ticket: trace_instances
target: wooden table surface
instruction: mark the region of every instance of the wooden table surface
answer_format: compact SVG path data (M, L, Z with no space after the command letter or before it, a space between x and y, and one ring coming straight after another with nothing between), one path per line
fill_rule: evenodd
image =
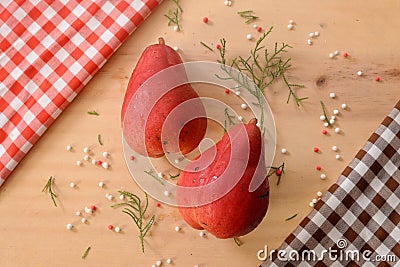
M400 55L398 51L400 40L400 18L397 13L400 7L400 1L317 1L264 1L258 0L234 1L230 8L221 1L204 0L200 5L195 1L182 1L182 32L174 32L163 15L175 4L166 0L119 49L32 149L0 190L0 266L150 266L158 260L172 258L175 266L258 266L257 251L267 245L270 249L278 247L284 239L310 211L309 203L318 191L326 191L376 128L400 97ZM276 187L276 176L271 177L270 208L261 225L253 232L241 238L242 246L238 247L232 239L219 240L210 235L202 238L186 225L175 208L164 205L157 208L153 199L148 210L156 215L156 223L146 241L146 254L141 254L137 230L130 219L119 210L110 208L111 202L104 197L107 192L116 195L119 188L142 194L129 174L122 153L120 121L120 110L128 79L144 47L155 42L159 36L164 36L168 45L180 47L179 53L184 61L203 60L216 61L217 56L198 43L202 41L213 46L223 37L227 40L227 52L229 60L238 55L247 55L256 42L246 40L246 34L251 33L255 38L260 35L235 12L253 9L260 18L256 23L266 28L274 25L274 30L268 40L268 45L284 41L293 46L288 55L293 59L293 68L288 74L291 80L307 87L297 90L298 95L309 97L299 109L292 100L286 105L287 90L282 82L275 83L264 92L274 113L277 130L277 151L287 147L288 154L277 153L274 162L275 166L285 162L286 170L280 185ZM336 122L343 132L339 135L330 130L327 136L321 134L322 129L320 100L324 100L329 112L346 102L349 108L341 113ZM107 170L86 163L81 167L76 166L76 160L82 160L84 146L91 146L93 158L101 158L101 151L109 151L111 168ZM49 196L40 191L50 176L55 177L55 190L59 207L54 207ZM74 212L92 204L97 205L98 210L84 226ZM311 46L307 45L308 33L319 30L321 36ZM321 165L328 178L322 181L315 165ZM109 224L122 227L121 234L106 229ZM336 160L332 145L338 146L342 160ZM85 261L80 257L88 246L92 248ZM291 18L295 21L294 30L289 31L286 26ZM334 59L329 59L328 54L337 50L341 53ZM98 133L102 135L104 146L100 147L97 142ZM74 231L66 231L66 223L74 224ZM88 110L96 110L101 116L87 115ZM65 148L69 144L74 147L74 152L67 152ZM206 25L201 21L205 15L211 21ZM318 155L311 150L316 146L322 150ZM107 185L102 189L96 185L103 180ZM337 98L329 99L329 92L336 92ZM69 187L70 181L77 184L76 190ZM296 213L297 217L289 221L284 219ZM182 232L175 232L175 226L182 226ZM341 55L344 51L350 55L346 60ZM356 73L360 69L365 74L360 78ZM381 77L381 82L374 81L376 76Z

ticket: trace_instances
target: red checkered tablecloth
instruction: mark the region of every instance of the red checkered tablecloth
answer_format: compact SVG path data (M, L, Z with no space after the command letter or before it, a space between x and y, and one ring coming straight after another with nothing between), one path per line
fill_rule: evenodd
M114 52L162 0L119 0L113 1L93 0L0 0L0 186L34 144L65 108L75 97Z

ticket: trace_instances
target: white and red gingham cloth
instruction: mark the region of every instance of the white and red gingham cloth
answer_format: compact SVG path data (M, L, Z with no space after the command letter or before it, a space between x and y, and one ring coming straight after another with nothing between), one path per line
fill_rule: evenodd
M113 1L99 0L0 0L0 186L39 138L114 52L152 11L160 4L162 0L117 0Z
M314 209L286 239L276 253L272 253L272 258L263 263L261 267L272 266L317 266L321 267L336 266L400 266L400 100L390 114L386 117L378 128L348 166L344 170L336 183L332 185L324 197L316 204ZM331 247L332 258L325 252L325 256L321 257L323 249L329 251ZM297 252L306 257L296 259ZM315 252L317 256L315 260L313 255L311 251ZM292 254L292 259L288 256Z

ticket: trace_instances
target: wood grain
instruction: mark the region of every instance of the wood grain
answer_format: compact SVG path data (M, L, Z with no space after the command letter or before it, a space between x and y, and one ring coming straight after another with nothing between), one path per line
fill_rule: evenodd
M275 249L310 211L308 204L318 191L324 191L332 184L400 97L400 57L398 53L400 20L397 11L400 7L400 1L316 1L263 1L259 0L235 1L230 8L223 5L223 1L204 0L200 5L195 1L183 1L182 32L174 33L163 16L173 5L172 1L164 2L119 49L32 149L0 190L0 266L150 266L160 259L172 258L175 266L258 266L256 252L265 246ZM292 58L294 67L289 74L291 80L306 85L304 89L297 89L298 96L309 96L300 109L292 102L285 104L288 91L281 82L274 83L265 93L274 113L278 136L277 151L287 147L288 155L276 154L275 166L284 161L287 168L280 185L276 186L276 177L270 177L271 187L270 208L262 224L253 232L241 238L243 245L238 248L232 240L218 240L210 236L203 238L184 223L176 209L163 205L158 209L151 200L150 211L156 213L157 223L146 240L146 254L141 254L137 231L130 220L118 210L111 209L105 193L114 193L121 188L142 194L130 176L124 162L121 142L120 109L129 76L144 47L155 42L159 36L164 36L168 45L179 47L181 56L185 61L202 60L216 61L217 56L198 43L202 41L214 47L220 38L225 37L228 43L228 58L247 54L255 42L246 40L246 34L260 35L251 26L246 24L235 12L252 8L261 19L255 23L266 28L275 26L268 44L285 41L293 46L288 55ZM344 131L339 135L331 132L327 137L322 135L320 100L324 100L330 112L345 102L350 107L338 116L337 125ZM105 170L86 163L82 168L74 163L83 157L82 148L90 145L94 158L101 158L101 151L109 151L111 169ZM40 191L51 174L55 177L58 208L53 207L49 197ZM86 225L82 225L75 212L95 203L99 209ZM307 45L308 33L316 31L322 33L312 46ZM337 57L331 60L327 55L336 50L349 53L349 58ZM319 179L319 172L314 169L318 163L327 175L325 182ZM335 160L335 154L330 148L334 145L339 147L342 160ZM109 224L122 227L123 231L117 234L107 229ZM286 30L290 18L297 22L293 31ZM93 247L85 261L80 258L88 246ZM98 133L102 135L104 147L97 145ZM66 231L67 222L75 225L75 231ZM86 115L88 110L96 110L101 116ZM76 149L68 153L65 148L69 143ZM107 184L103 190L96 185L102 180ZM320 155L311 151L314 146L320 147ZM210 19L208 25L201 22L204 15ZM329 99L329 92L336 92L336 99ZM68 188L71 181L77 184L77 189ZM182 226L182 231L178 233L174 231L176 225ZM299 213L295 219L284 221L295 213ZM361 78L356 75L359 69L365 73ZM381 76L382 82L374 82L375 76Z

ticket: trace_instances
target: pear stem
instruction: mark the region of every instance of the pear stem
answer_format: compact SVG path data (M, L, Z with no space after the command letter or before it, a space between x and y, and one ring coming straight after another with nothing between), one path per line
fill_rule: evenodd
M163 37L159 37L158 39L158 43L161 45L165 45L165 41Z
M250 120L248 124L257 124L257 120L258 119L254 118Z

